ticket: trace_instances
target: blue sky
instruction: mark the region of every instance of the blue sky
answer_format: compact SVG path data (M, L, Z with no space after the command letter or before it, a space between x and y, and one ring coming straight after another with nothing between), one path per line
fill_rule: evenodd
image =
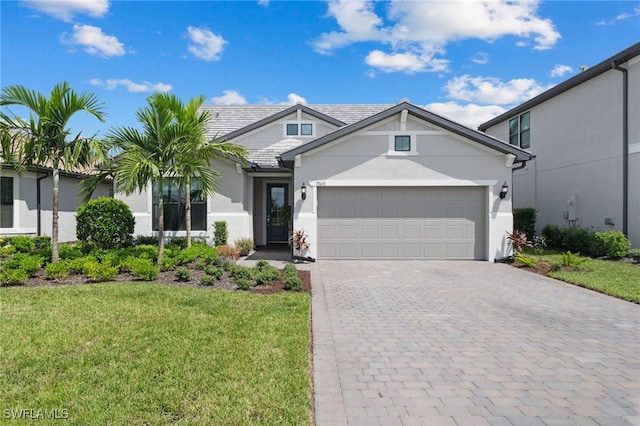
M145 105L145 98L155 91L171 91L186 101L201 93L212 104L349 103L395 103L403 98L472 128L580 72L581 65L592 66L640 40L640 1L493 1L460 0L371 2L363 0L328 1L208 1L2 0L0 4L1 24L0 80L2 87L17 84L48 93L57 82L68 81L76 91L93 91L105 104L108 117L104 125L81 113L70 124L72 131L102 136L112 127L135 124L135 111Z

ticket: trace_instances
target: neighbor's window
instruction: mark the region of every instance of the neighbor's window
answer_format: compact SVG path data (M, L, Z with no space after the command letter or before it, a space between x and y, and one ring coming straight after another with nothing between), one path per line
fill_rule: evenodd
M404 135L402 136L395 136L395 151L406 152L411 151L411 140L410 136Z
M13 177L0 177L0 228L13 228L13 206L14 202L13 197Z
M301 135L311 136L313 133L313 128L312 124L301 124Z
M286 127L286 134L289 135L298 135L298 124L287 124Z
M509 140L510 144L525 149L530 147L530 112L526 112L517 117L513 118L509 121Z
M184 188L178 188L174 183L165 183L163 190L164 230L168 231L177 231L186 229L185 205L186 196ZM191 183L191 191L190 195L191 203L191 220L192 230L206 230L206 198L203 196L201 183L194 179ZM154 184L153 193L153 224L154 230L158 230L158 209L157 186Z

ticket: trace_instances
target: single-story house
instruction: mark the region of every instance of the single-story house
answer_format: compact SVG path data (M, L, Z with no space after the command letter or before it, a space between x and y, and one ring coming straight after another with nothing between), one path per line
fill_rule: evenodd
M11 167L7 165L0 165L0 237L16 235L52 235L52 204L53 186L52 169L44 166L28 170L21 176ZM81 203L78 193L78 182L88 174L78 170L77 172L60 172L59 191L59 242L77 241L75 216ZM113 192L111 183L104 182L100 184L94 193L93 198L101 196L110 196Z
M475 259L492 261L509 255L511 251L505 233L512 230L511 182L512 169L522 167L533 157L530 153L483 133L468 128L402 100L396 105L265 105L205 106L213 118L208 136L232 141L247 147L250 161L245 165L231 160L216 160L211 166L222 174L219 190L213 197L203 198L196 187L191 191L193 235L212 238L214 221L225 220L228 224L230 244L240 237L251 237L257 245L287 243L292 230L303 230L309 237L310 246L307 255L320 259ZM157 226L157 202L150 187L141 194L115 195L128 203L136 219L136 234L153 235ZM164 190L167 235L184 236L184 195L179 188L167 186Z
M634 247L640 247L640 42L591 67L526 102L479 126L480 131L509 141L513 145L535 154L535 159L520 170L514 171L513 202L515 207L533 207L538 210L537 233L546 225L575 226L600 231L611 229L625 233Z

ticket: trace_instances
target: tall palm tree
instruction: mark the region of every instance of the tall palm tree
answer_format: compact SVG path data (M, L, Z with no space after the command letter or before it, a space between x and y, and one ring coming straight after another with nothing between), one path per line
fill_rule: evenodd
M13 105L25 107L30 111L28 122L14 114L12 118L3 113L0 119L2 123L2 145L7 147L12 136L24 138L22 162L28 165L44 165L52 168L53 185L52 238L52 261L59 261L58 238L59 170L69 171L79 167L90 167L107 155L103 142L97 139L82 137L80 133L73 136L67 125L72 116L78 112L83 111L95 116L98 120L103 121L105 116L103 105L93 93L82 92L78 94L65 81L55 85L48 97L36 91L17 85L4 88L0 96L0 107Z
M128 195L135 191L140 192L146 189L150 182L155 186L158 200L158 264L161 264L164 250L164 214L163 191L165 181L172 173L172 167L175 159L184 157L181 152L189 135L194 133L193 124L177 122L175 114L168 107L163 94L158 93L147 98L148 105L140 109L136 113L137 121L142 124L142 131L131 127L122 127L111 130L107 137L111 145L119 151L116 161L115 170L115 187L118 192L122 192Z
M225 158L234 157L240 161L246 162L247 152L244 147L228 141L206 141L206 126L211 117L208 111L198 111L205 100L205 96L197 96L190 100L186 105L176 96L172 94L157 94L157 100L164 103L175 115L177 122L184 124L191 132L182 142L182 146L172 165L170 174L176 182L178 187L185 187L185 219L187 243L187 247L191 247L191 187L193 179L199 179L202 196L207 197L213 194L217 190L220 176L219 172L211 168L211 161L218 158Z

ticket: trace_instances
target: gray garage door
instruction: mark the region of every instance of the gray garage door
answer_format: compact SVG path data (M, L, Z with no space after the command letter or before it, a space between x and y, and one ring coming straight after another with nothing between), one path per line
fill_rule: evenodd
M481 187L408 187L399 188L359 187L320 187L318 193L318 258L323 259L486 259L485 204L485 189Z

